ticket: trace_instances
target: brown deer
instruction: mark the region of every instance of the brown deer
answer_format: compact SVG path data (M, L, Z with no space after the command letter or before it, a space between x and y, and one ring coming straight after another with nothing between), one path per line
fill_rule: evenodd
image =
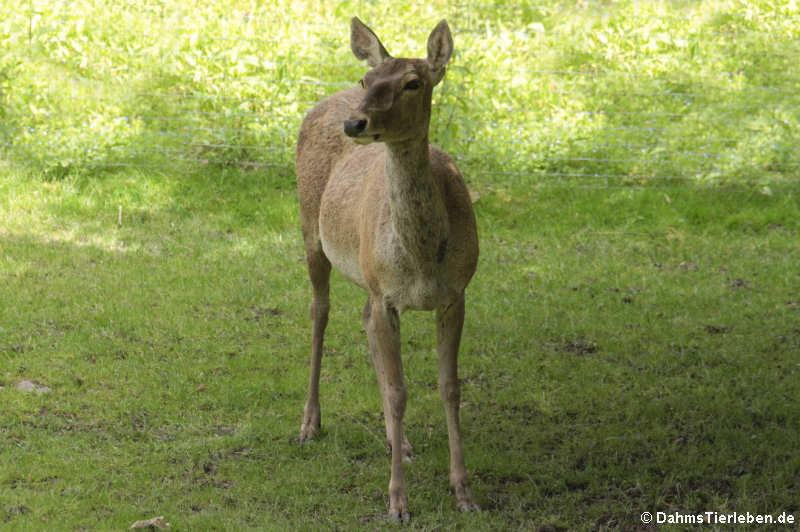
M382 396L388 447L391 451L391 476L389 486L389 517L403 522L409 519L407 494L403 474L403 462L411 459L413 453L402 426L407 397L402 368L399 314L406 310L436 310L440 392L445 406L451 462L450 481L461 510L477 509L468 484L459 429L459 384L457 374L457 358L464 317L464 291L476 269L478 254L476 222L468 191L451 157L428 142L432 90L442 79L454 46L447 22L442 20L429 35L426 59L403 59L390 56L376 35L356 17L351 20L351 46L353 53L371 67L358 86L332 95L313 108L302 122L297 147L297 176L302 230L313 297L310 307L313 329L309 390L300 435L301 444L313 438L321 425L319 386L324 331L328 320L330 265L369 293L362 317Z

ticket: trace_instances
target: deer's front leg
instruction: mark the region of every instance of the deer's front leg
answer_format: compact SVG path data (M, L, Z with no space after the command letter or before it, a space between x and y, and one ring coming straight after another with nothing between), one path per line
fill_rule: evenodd
M389 517L396 520L405 521L409 520L408 501L403 472L403 457L404 459L402 421L406 406L407 394L404 382L402 363L400 353L400 331L398 311L387 304L380 298L371 295L368 303L369 311L365 310L365 323L369 340L375 359L384 406L384 414L386 418L387 434L391 448L391 476L389 486Z
M439 366L439 383L441 396L444 403L449 439L450 461L450 482L456 497L459 508L463 511L477 510L478 509L470 490L465 466L460 433L459 413L460 401L460 388L458 379L457 362L460 341L464 318L464 301L463 294L460 300L445 308L440 308L437 312L437 327Z
M325 329L328 322L329 304L329 279L331 268L331 264L319 250L318 252L308 253L307 259L313 290L313 297L310 307L310 314L313 322L312 335L312 350L309 375L308 397L305 405L299 440L301 444L312 439L321 427L321 413L319 399L319 386Z

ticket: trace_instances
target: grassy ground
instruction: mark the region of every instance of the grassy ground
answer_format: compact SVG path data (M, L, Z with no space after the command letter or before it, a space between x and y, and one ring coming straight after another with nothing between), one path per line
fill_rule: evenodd
M173 178L148 172L124 172L51 184L6 176L2 264L2 438L0 494L5 529L118 529L138 519L163 514L179 529L312 528L376 528L383 509L389 462L384 452L378 393L366 356L359 317L363 294L337 277L323 382L325 437L302 449L293 443L304 398L309 330L306 287L291 182L286 176L224 171ZM407 429L420 457L407 471L415 528L534 528L545 523L566 528L636 528L642 510L799 512L795 496L800 463L796 453L800 328L796 189L779 190L770 197L737 187L715 190L669 189L669 204L662 189L620 192L557 189L535 192L519 187L510 198L484 197L476 204L483 244L482 266L469 292L469 314L462 354L465 446L477 496L487 511L471 516L458 515L447 493L447 444L436 384L433 330L427 314L407 314L403 322L410 398ZM43 395L17 392L13 385L26 379L53 388ZM118 204L124 204L122 227L117 226Z
M361 68L346 55L347 18L355 11L370 24L391 9L420 18L419 26L372 23L389 47L418 55L424 35L444 13L453 23L460 55L439 95L434 135L459 158L474 190L483 255L470 289L461 363L465 452L482 513L461 515L447 491L447 437L436 382L433 316L412 312L403 317L403 348L410 396L406 430L419 458L407 470L413 530L637 530L642 512L791 513L798 519L800 356L800 184L797 180L797 75L788 66L800 23L791 3L753 2L570 4L543 2L541 8L481 4L465 10L408 3L339 3L307 15L303 7L127 5L97 18L99 3L28 3L0 22L3 149L0 188L0 527L6 530L115 530L161 514L178 530L383 529L388 471L377 384L367 358L359 312L365 295L335 274L322 384L323 437L309 446L295 446L305 392L310 341L309 297L298 227L291 146L299 117L314 99L360 77ZM243 59L267 46L276 56L275 64ZM51 389L41 394L15 389L25 380Z

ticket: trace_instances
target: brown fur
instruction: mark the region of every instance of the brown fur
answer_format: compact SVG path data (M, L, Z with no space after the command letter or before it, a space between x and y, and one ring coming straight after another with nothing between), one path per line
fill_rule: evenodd
M324 100L308 113L302 124L297 145L297 177L303 235L313 294L311 313L314 322L309 393L301 429L301 442L312 438L320 426L319 383L323 336L329 309L328 287L331 265L369 292L363 318L383 398L387 437L392 453L392 473L390 483L390 514L401 520L408 516L406 489L402 473L402 460L411 458L411 448L401 429L406 397L400 354L399 314L407 309L437 311L441 393L446 409L451 452L451 480L461 509L475 508L466 478L458 424L457 355L464 315L464 291L477 266L478 246L475 218L467 189L451 157L427 142L432 89L441 79L452 51L452 38L444 20L437 26L428 41L428 59L391 59L375 34L355 18L351 30L351 45L356 56L373 66L362 81L362 88L347 89Z

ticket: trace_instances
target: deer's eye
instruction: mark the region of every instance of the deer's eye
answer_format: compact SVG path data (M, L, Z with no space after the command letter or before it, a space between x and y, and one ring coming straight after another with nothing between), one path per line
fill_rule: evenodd
M416 90L420 88L421 84L419 80L420 79L413 79L409 81L403 86L403 90Z

